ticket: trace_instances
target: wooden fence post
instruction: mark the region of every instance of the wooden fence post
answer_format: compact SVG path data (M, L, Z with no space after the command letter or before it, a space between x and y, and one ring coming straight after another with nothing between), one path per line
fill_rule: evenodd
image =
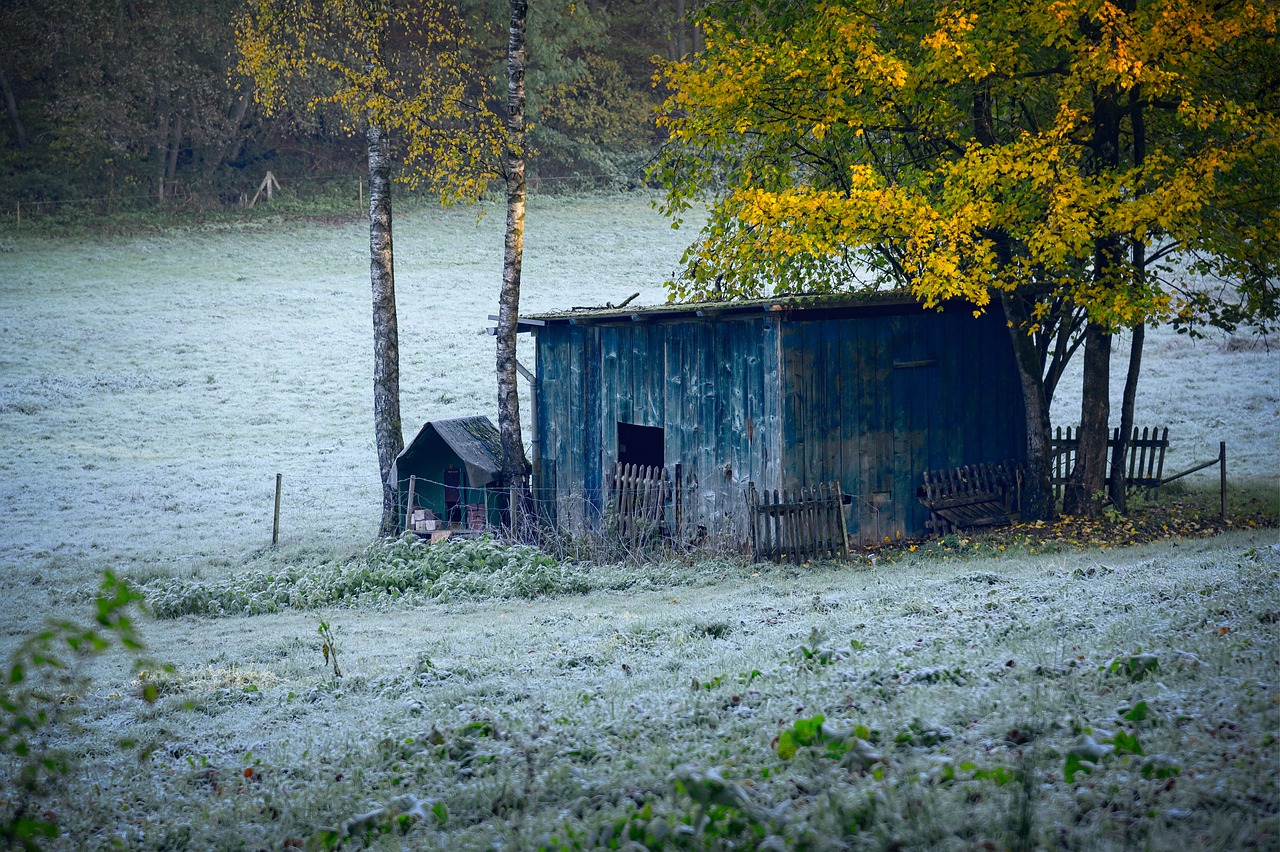
M277 472L276 476L272 541L272 546L278 545L282 483L282 474Z
M1226 442L1221 440L1219 457L1220 467L1220 503L1221 519L1225 522L1227 518L1226 501L1225 495L1226 493Z
M674 467L674 492L673 496L674 508L674 527L672 537L674 541L679 542L681 529L682 499L681 493L682 489L682 467L681 463L677 462Z
M416 475L411 475L410 478L406 505L405 510L405 531L412 530L412 512L415 499L416 483Z

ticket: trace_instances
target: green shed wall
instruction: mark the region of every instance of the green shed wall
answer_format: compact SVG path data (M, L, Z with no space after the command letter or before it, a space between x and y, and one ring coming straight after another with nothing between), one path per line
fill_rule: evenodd
M458 454L436 433L421 437L410 456L400 458L398 466L398 505L401 509L398 521L398 530L404 531L410 476L416 476L414 500L416 506L430 509L441 518L445 517L444 481L446 468L455 467L460 470L461 502L465 504L483 504L489 507L488 516L490 525L496 527L502 524L501 495L487 492L484 483L471 483L466 465Z

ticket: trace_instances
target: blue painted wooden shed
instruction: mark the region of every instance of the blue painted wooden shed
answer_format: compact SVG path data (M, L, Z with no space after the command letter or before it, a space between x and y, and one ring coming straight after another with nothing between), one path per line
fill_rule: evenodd
M748 482L760 489L791 489L836 480L852 501L846 513L848 532L861 542L927 534L928 511L915 497L924 471L967 464L1025 461L1024 408L1006 321L997 303L976 316L972 305L948 302L942 311L926 310L907 294L896 292L857 296L787 297L764 300L564 311L528 317L525 325L536 337L534 488L544 512L571 528L595 522L605 504L608 472L614 462L681 467L682 526L746 541Z

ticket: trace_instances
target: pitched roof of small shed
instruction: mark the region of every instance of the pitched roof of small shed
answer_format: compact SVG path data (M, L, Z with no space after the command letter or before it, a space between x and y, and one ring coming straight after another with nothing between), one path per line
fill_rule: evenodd
M400 469L402 461L410 459L420 451L420 446L426 443L428 435L434 433L460 458L466 467L469 480L474 487L480 487L498 478L500 469L501 447L499 433L487 416L475 416L462 418L426 422L413 440L409 442L396 459L396 467Z
M788 313L846 311L853 313L887 311L923 310L919 302L908 290L895 289L853 294L815 294L782 296L754 299L674 303L652 306L629 306L577 307L567 310L525 315L520 321L531 325L568 324L588 324L605 322L671 320L769 312L784 312Z

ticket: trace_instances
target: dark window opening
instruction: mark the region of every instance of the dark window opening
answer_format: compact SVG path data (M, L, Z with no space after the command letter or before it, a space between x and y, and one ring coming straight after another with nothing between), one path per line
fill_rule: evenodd
M617 422L617 461L622 464L630 464L659 467L664 466L664 429L657 427L649 427Z

